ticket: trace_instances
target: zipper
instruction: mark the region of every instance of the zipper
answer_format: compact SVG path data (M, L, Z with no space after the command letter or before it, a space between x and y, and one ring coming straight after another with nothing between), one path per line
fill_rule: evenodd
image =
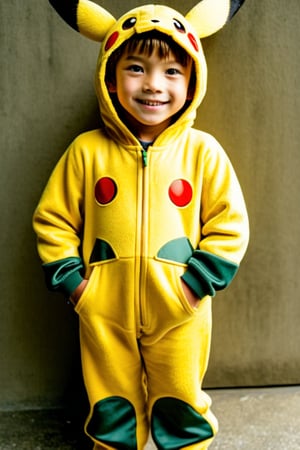
M142 148L142 181L141 186L142 190L141 197L141 215L140 222L141 226L140 239L140 252L139 283L139 296L138 300L139 304L139 332L142 333L143 329L146 324L145 309L145 294L146 276L147 268L146 264L147 260L147 244L148 222L148 156L149 156L146 149Z
M147 149L146 151L143 147L142 150L142 155L143 167L146 167L148 163L148 158Z

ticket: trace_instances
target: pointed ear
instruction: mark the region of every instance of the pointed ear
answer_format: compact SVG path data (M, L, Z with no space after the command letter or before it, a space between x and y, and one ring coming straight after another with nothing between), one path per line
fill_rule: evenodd
M186 18L192 25L197 32L199 38L204 38L218 31L230 20L243 4L245 0L202 0L193 8L187 13Z
M49 0L50 3L62 18L74 29L90 39L100 42L102 42L109 29L115 24L116 20L110 13L100 6L88 0Z

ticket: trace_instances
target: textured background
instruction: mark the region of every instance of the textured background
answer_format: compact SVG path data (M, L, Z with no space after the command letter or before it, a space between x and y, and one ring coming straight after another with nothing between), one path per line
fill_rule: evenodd
M299 202L300 176L299 78L300 4L298 0L283 2L279 0L248 0L229 26L203 42L208 63L209 78L207 95L198 115L196 126L214 134L229 154L242 186L250 215L251 241L248 252L237 277L227 291L218 295L214 302L214 328L211 360L205 386L226 387L295 384L300 382L300 315L299 286L300 206ZM75 33L56 15L45 0L0 2L0 31L1 65L0 73L1 155L0 198L1 203L0 262L1 289L0 304L0 408L15 407L43 407L59 405L81 387L78 350L77 318L61 297L47 292L35 246L35 238L31 226L32 213L54 165L71 140L79 133L98 126L98 112L93 81L98 45ZM107 0L100 3L117 17L129 9L146 2ZM192 0L185 0L185 11L180 0L167 3L185 14L194 4Z

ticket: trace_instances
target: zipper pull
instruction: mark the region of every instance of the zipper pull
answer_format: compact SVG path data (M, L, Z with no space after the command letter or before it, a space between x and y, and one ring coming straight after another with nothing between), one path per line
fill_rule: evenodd
M148 162L147 157L147 152L143 147L142 149L142 155L143 167L146 167Z

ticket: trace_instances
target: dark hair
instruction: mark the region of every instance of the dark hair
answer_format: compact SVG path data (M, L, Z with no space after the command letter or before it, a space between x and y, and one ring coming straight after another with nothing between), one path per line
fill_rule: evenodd
M135 34L112 53L108 61L106 71L105 82L116 83L115 74L116 66L122 54L127 53L136 52L139 54L147 54L145 55L150 56L156 51L161 59L167 59L172 52L178 62L184 66L187 66L191 58L189 54L169 36L157 31L152 31L139 34ZM193 94L195 87L195 76L194 63L192 69L189 90Z

